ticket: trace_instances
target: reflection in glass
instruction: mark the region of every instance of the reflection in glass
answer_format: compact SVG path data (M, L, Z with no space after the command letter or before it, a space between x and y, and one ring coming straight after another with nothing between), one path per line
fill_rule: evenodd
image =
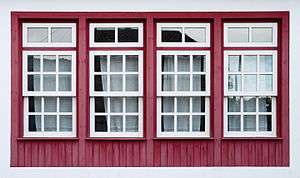
M121 27L123 28L118 28L118 42L138 42L138 27Z
M51 42L72 42L72 28L70 27L52 27L51 30Z
M164 42L182 42L182 28L178 27L166 27L162 28L161 36L162 34L161 41Z
M234 43L245 42L249 42L249 29L246 27L229 27L228 30L228 42Z
M37 43L40 42L48 42L48 28L46 27L28 27L27 30L27 42Z
M228 115L228 131L241 131L241 121L240 117L242 116L239 115Z
M110 131L113 132L122 132L123 130L123 121L122 116L111 116L110 119Z
M94 42L115 42L115 28L113 27L99 27L94 29Z
M189 116L187 115L178 115L177 118L177 131L180 132L188 132L189 130Z
M163 115L161 119L161 131L164 132L173 132L174 130L174 116L170 115Z
M126 116L126 132L138 132L138 116Z
M95 116L95 132L107 132L107 116Z
M192 27L189 27L185 28L185 42L206 42L206 28Z
M241 89L241 75L228 75L228 91L240 91Z

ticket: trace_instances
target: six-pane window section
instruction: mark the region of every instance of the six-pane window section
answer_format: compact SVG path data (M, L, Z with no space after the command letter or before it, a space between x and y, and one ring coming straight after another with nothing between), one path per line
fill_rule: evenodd
M210 84L210 52L202 50L161 50L157 51L157 137L209 137L209 106ZM184 24L178 23L157 23L157 34L158 46L173 46L182 47L187 46L202 47L209 44L209 24L197 23Z
M271 137L276 136L276 107L277 85L277 50L261 50L256 48L255 50L224 50L224 86L225 90L224 95L224 135L231 137L252 137ZM277 24L273 23L237 23L224 23L224 32L225 36L224 41L225 47L268 47L277 45Z
M32 50L28 51L23 51L23 86L24 108L24 137L56 137L65 136L76 137L76 109L75 105L76 101L76 51L37 51ZM68 47L72 46L76 39L73 36L75 25L73 24L60 24L46 23L44 24L23 24L24 29L23 34L27 35L23 42L24 47L40 46L43 47L47 46L56 47L55 43L62 43Z
M110 50L94 50L90 52L90 133L91 137L143 137L143 51L139 50L124 50L120 51ZM143 24L135 23L130 24L126 23L123 24L107 23L101 24L90 24L90 39L93 41L89 44L94 47L98 46L115 47L139 47L143 44L142 39Z

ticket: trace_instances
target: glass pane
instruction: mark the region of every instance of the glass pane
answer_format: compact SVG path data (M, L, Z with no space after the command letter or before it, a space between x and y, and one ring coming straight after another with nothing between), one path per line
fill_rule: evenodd
M172 55L162 55L162 71L165 72L173 72L174 70L174 56Z
M161 131L164 132L173 132L174 130L174 116L167 115L163 115L162 117L161 124Z
M46 72L55 72L56 70L56 56L54 55L47 55L43 56L43 71Z
M182 74L184 75L177 75L178 79L177 77L177 90L180 91L190 91L190 75Z
M272 91L273 89L273 75L259 75L259 90L262 91Z
M231 72L240 72L241 70L241 56L239 55L232 55L228 56L228 71Z
M241 75L228 75L228 91L240 91L241 89Z
M57 110L57 98L55 97L44 97L44 112L56 112Z
M125 27L123 28L118 28L118 42L138 42L138 27Z
M244 127L244 131L256 131L256 115L245 115L244 118L244 123L243 121Z
M195 112L200 112L204 113L205 111L205 97L192 97L192 111Z
M178 55L177 58L178 62L177 66L178 64L178 72L189 72L190 70L190 56L188 55Z
M37 42L48 42L48 28L46 27L28 27L27 30L27 41L30 42L34 43Z
M71 85L71 75L59 75L59 91L71 91L72 86Z
M28 91L40 91L40 75L28 75L28 84L27 82L28 87Z
M175 79L174 75L162 75L162 91L174 91L175 85Z
M241 101L240 103L241 98L239 97L228 97L228 112L240 112L241 110Z
M126 91L138 91L138 75L132 74L127 74L126 77Z
M205 91L206 89L205 75L200 75L196 74L194 75L193 76L193 91Z
M272 131L272 116L270 115L259 115L259 131Z
M193 118L192 123L192 131L200 132L204 132L205 130L205 116L193 115L192 118Z
M126 132L138 132L138 116L126 116Z
M260 58L259 69L260 67L260 72L273 72L273 56L271 55L261 55Z
M177 116L177 131L180 132L188 132L189 130L189 116L187 115L181 115Z
M28 72L39 72L40 70L40 56L38 55L29 55L28 57L28 61L27 68Z
M126 71L129 72L138 72L138 55L126 55Z
M272 98L270 97L261 97L263 98L259 98L259 112L272 112Z
M123 87L123 79L122 75L110 75L110 91L122 91Z
M44 118L44 131L57 131L57 116L55 115L45 115Z
M110 100L110 110L111 112L115 112L119 113L123 112L123 98L121 97L111 97Z
M193 71L196 72L205 72L205 56L203 55L193 55Z
M240 115L228 115L228 131L241 131L241 124Z
M56 75L54 74L46 74L48 75L43 75L43 91L56 91Z
M51 42L72 42L72 28L70 27L55 27L51 28Z
M100 28L95 28L94 31L94 42L115 42L115 28L113 27L98 27Z
M107 56L105 55L98 55L94 57L94 71L97 72L107 72Z
M244 56L243 67L243 71L246 72L256 72L257 70L257 56L253 55L252 56L250 55L246 55Z
M110 58L110 72L122 72L122 66L123 62L122 59L122 55L111 55Z
M253 27L252 30L252 41L255 42L272 42L273 40L273 31L272 27Z
M110 121L110 131L113 132L122 132L123 130L123 121L122 116L111 116Z
M30 96L29 99L29 109L28 107L29 112L41 112L41 97L36 97Z
M107 91L107 75L95 75L94 78L94 90L97 91Z
M234 43L243 42L249 42L249 29L246 27L229 27L228 30L228 42Z
M244 75L244 91L256 91L257 89L257 85L256 87L257 80L256 82L257 78L256 75Z
M138 112L138 98L136 97L126 97L126 110L127 114L129 112Z
M28 127L28 128L30 132L32 131L36 132L34 131L41 131L41 116L39 115L29 115L28 122L29 120Z
M60 121L59 131L63 131L61 132L68 131L72 131L72 116L70 115L61 115L60 118L59 123Z
M179 28L175 27L165 27L160 30L162 30L161 35L162 33L162 37L161 41L164 42L182 42L182 28L178 27Z
M72 97L59 97L59 111L62 112L72 112Z
M107 132L107 116L95 116L95 132Z
M188 97L177 97L177 112L189 112L190 110L190 98Z
M107 98L101 97L97 97L93 98L95 99L95 108L94 108L96 113L99 112L103 113L107 113L108 112L107 103Z
M162 97L162 112L174 112L174 97Z
M192 27L189 27L185 28L185 42L206 42L206 28Z
M71 68L72 64L71 66L72 60L72 56L68 55L63 55L65 56L59 56L59 72L71 72L72 70Z
M256 112L256 98L254 97L243 97L243 104L244 112Z

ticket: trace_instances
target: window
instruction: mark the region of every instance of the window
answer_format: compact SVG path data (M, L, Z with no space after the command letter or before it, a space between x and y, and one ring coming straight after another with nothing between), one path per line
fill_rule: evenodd
M76 28L75 30L76 24L74 23L23 23L23 46L26 47L75 47L76 45Z
M121 47L119 46L126 47L142 47L143 45L143 24L141 23L91 23L90 26L90 46L93 47Z
M96 137L142 137L143 135L142 129L143 123L143 55L142 51L91 51L90 54L90 112L91 116L90 129L90 135Z
M237 47L237 46L242 47L246 47L257 46L261 47L272 46L277 46L277 23L225 23L224 26L224 46Z
M23 86L24 108L24 137L48 137L71 136L75 136L76 114L75 102L76 90L76 53L71 51L23 51Z
M207 23L158 23L157 26L157 40L158 44L156 44L160 47L188 47L186 46L195 47L209 47L210 45L210 33L209 24Z
M157 96L158 94L157 103L157 118L158 137L194 137L209 136L209 114L210 68L209 70L210 62L210 56L208 51L158 51L157 56Z

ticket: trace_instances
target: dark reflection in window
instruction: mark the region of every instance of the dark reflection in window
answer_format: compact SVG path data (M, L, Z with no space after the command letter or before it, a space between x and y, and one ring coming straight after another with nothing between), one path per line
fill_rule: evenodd
M102 27L100 28L95 28L94 31L94 42L115 42L115 29L112 27Z
M105 116L95 116L95 131L98 132L107 132L107 117Z
M107 98L101 97L95 97L95 112L98 112L107 113Z
M162 132L173 132L174 130L174 116L170 116L166 115L167 116L162 116L161 123L161 128Z
M107 76L105 75L95 75L94 78L94 87L95 91L107 91Z
M271 112L272 110L272 101L271 97L266 97L264 98L259 98L259 112Z
M200 131L203 132L205 131L205 116L201 116L200 125Z
M270 115L259 115L259 131L272 131L272 116Z
M33 115L29 115L29 121L28 119L29 123L28 123L29 125L29 131L41 131L41 116Z
M27 65L28 69L27 68L28 72L36 72L40 71L40 56L34 55L29 55L28 58L28 67Z
M33 96L29 97L29 112L41 112L41 98L39 97L31 97Z
M205 91L206 85L205 79L205 75L201 75L201 91Z
M95 72L107 72L107 56L105 55L97 55L96 57L95 55L94 62L94 68Z
M182 42L182 28L172 28L166 27L168 28L162 28L162 42Z
M118 28L118 42L138 42L138 28L136 27L132 27L128 28Z
M28 84L27 82L28 86L28 91L39 91L40 89L40 76L38 75L28 75Z

